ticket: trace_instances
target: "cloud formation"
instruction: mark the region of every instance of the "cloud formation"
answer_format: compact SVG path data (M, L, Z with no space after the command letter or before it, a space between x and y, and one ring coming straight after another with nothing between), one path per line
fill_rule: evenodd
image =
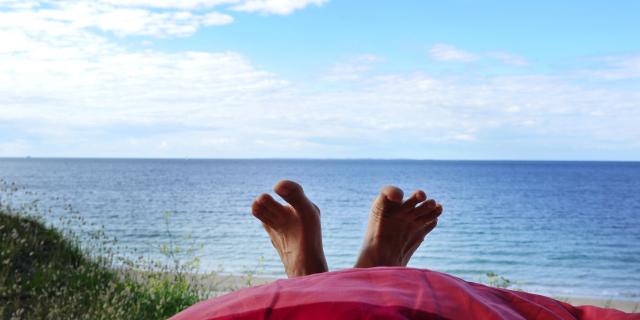
M345 81L343 80L351 81L360 79L370 70L374 68L377 63L384 61L382 57L372 54L362 54L350 57L344 61L337 63L332 66L324 77L326 80L335 81Z
M154 11L148 8L114 5L108 1L57 1L49 3L37 3L27 9L16 7L10 2L4 6L10 10L1 10L4 4L0 3L0 29L24 33L29 36L64 34L94 29L114 34L118 36L143 35L158 37L175 36L189 36L203 26L222 25L232 23L234 19L229 15L214 11L208 11L201 13L180 10L160 11Z
M594 90L591 86L573 82L560 75L505 75L486 77L437 76L424 72L382 72L374 70L382 58L367 53L346 60L355 63L372 63L366 68L351 70L360 76L337 80L348 80L349 86L324 86L326 77L303 83L294 83L255 66L241 54L230 52L185 52L171 54L153 51L129 52L121 48L96 44L55 60L3 55L0 64L0 128L11 124L13 132L22 132L14 138L3 141L0 148L4 155L28 154L37 155L45 149L52 155L68 155L66 150L78 150L94 156L293 157L361 156L398 157L433 157L434 145L449 148L453 144L495 144L512 145L531 143L526 137L531 136L555 148L576 148L597 146L602 149L638 145L640 132L633 120L640 118L640 93L629 89L611 88ZM403 150L392 153L387 150L400 142L416 146L414 153ZM512 137L501 136L505 132L512 132Z
M264 14L287 15L311 5L321 6L329 0L164 0L100 0L54 1L42 0L38 1L0 0L0 29L13 29L35 31L41 31L51 29L96 29L114 34L118 36L141 35L159 37L189 36L202 27L222 25L233 23L235 19L229 14L220 11L230 9L234 11L254 12Z
M328 0L248 0L232 7L233 10L247 12L255 12L263 14L287 15L297 10L302 9L310 5L320 6L328 2Z
M433 59L438 61L459 62L470 62L478 60L478 56L472 53L464 51L453 46L446 44L439 43L433 46L429 50L429 56Z
M482 60L492 60L500 62L506 65L517 66L527 66L529 63L524 57L511 53L500 51L496 51L481 53L476 53L460 49L448 44L439 43L432 46L428 52L429 57L434 60L444 62L454 62L467 63L476 62Z
M209 8L225 4L231 4L241 2L238 0L101 0L102 2L121 7L143 7L150 8L173 9L189 10L196 9Z
M383 68L390 59L370 53L352 55L327 67L322 75L293 81L255 64L241 52L165 51L154 49L133 49L121 44L118 37L137 36L154 37L187 36L206 25L230 23L219 6L239 6L253 2L226 0L157 1L137 0L130 2L115 0L60 2L31 2L0 0L0 87L0 156L77 156L208 157L388 157L449 158L453 147L465 150L475 146L484 150L475 157L490 157L502 148L526 145L543 158L551 158L555 150L577 149L600 150L640 149L640 129L636 123L640 116L640 92L629 86L610 85L613 80L638 78L638 60L636 55L597 58L597 67L544 74L527 72L528 60L500 50L482 53L468 52L447 44L437 44L430 49L430 57L440 64L493 61L503 69L513 66L519 72L484 75L462 73L438 74L427 69L401 70ZM325 1L258 1L250 11L266 14L286 14L309 5L321 5ZM567 74L589 75L590 83Z
M604 65L596 70L585 70L584 73L593 78L608 80L619 80L636 79L640 78L640 54L634 55L619 55L602 57L596 60L604 63Z

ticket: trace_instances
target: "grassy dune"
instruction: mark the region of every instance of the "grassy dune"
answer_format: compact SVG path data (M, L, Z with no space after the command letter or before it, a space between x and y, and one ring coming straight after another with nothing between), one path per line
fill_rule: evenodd
M199 271L199 260L196 255L197 247L181 247L176 243L184 243L189 241L176 241L169 229L169 217L164 221L169 242L153 244L165 259L151 259L141 255L136 258L128 258L117 255L114 250L132 255L137 255L135 250L119 247L115 239L107 237L103 228L87 222L71 205L67 204L60 208L41 207L38 200L27 201L23 199L38 199L44 196L31 192L0 178L0 319L137 319L165 319L201 300L267 281L257 278L258 268L246 271L244 276L224 276L216 272L203 273ZM57 228L45 222L57 221Z
M103 257L91 257L83 252L76 241L70 239L57 230L46 226L35 218L0 211L0 313L4 319L164 319L200 300L206 295L202 288L190 284L186 275L179 273L153 272L139 273L135 275L113 268L112 261Z

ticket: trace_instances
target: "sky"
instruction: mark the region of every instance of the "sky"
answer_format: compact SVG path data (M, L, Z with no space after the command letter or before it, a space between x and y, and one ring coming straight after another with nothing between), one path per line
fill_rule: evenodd
M86 0L60 1L0 0L0 157L257 158L319 158L569 160L640 160L640 2L635 0L583 1L411 0Z

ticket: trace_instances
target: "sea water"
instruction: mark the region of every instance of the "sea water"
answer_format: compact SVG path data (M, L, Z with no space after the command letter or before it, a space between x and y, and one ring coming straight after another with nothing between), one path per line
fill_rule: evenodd
M203 245L197 252L204 270L222 269L233 274L253 269L270 276L283 276L282 266L261 225L250 213L251 202L261 193L272 193L273 184L284 178L301 182L308 196L321 208L325 252L331 270L352 267L359 251L371 202L383 185L397 185L408 194L419 188L444 205L444 211L438 225L411 259L410 266L446 272L473 281L481 281L489 271L516 282L516 286L526 290L552 295L640 300L640 162L578 162L343 160L176 160L72 159L0 159L0 177L35 193L41 204L59 211L63 204L70 204L89 222L103 225L108 235L116 237L121 245L138 251L153 255L158 253L157 245L170 239L186 246L194 241Z

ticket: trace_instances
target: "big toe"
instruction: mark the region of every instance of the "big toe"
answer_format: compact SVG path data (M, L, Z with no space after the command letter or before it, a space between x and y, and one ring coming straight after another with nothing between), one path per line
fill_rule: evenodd
M382 189L380 194L374 201L373 210L381 214L385 215L390 213L394 209L400 206L402 202L403 196L403 191L395 186L387 186Z
M317 208L306 196L302 187L297 183L293 181L287 180L283 180L278 182L274 188L274 191L293 207L297 212L302 213L315 212Z
M401 203L403 198L403 191L400 189L394 186L385 186L381 191L381 196L382 196L388 200L395 203Z

